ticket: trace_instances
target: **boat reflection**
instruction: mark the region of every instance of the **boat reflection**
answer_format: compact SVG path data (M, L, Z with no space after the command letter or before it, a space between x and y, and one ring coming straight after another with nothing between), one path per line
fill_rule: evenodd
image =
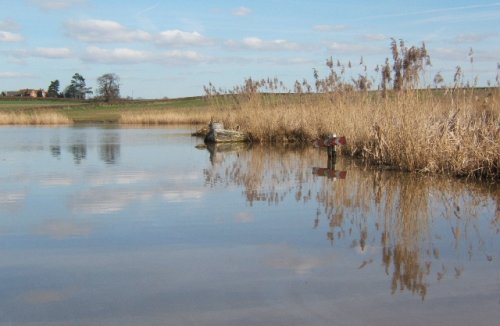
M212 165L218 164L223 162L225 156L231 156L234 154L238 155L239 152L251 149L252 144L243 142L236 142L234 143L218 143L200 144L195 147L201 150L207 149L210 155L210 161Z

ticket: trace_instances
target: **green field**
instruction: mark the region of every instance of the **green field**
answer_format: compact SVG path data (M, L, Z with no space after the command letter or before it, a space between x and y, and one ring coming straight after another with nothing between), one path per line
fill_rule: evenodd
M63 114L76 123L117 123L122 113L129 112L152 111L164 111L175 109L188 109L208 107L209 103L201 97L195 97L167 100L124 100L111 103L88 100L48 99L12 98L0 98L0 112L30 113L49 111Z

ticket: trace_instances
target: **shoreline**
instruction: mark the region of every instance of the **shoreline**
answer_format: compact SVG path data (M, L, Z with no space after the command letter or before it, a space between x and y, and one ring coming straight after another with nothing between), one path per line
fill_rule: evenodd
M434 174L496 182L500 181L500 88L484 89L434 90L416 90L393 92L386 96L380 91L364 92L360 91L325 93L285 94L261 93L257 92L171 100L102 102L88 101L81 102L58 100L55 108L51 100L7 100L0 98L0 125L110 124L156 126L172 124L207 125L210 120L221 121L229 130L238 126L250 135L251 142L266 144L297 144L308 145L314 140L331 133L346 136L348 145L339 148L339 154L358 158L375 167L388 167L401 171ZM48 109L42 104L52 104Z

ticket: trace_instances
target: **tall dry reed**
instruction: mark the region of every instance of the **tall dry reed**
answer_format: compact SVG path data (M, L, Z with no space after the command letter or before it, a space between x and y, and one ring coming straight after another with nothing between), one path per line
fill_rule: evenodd
M182 110L146 110L123 112L120 116L119 123L124 124L158 125L167 124L204 124L208 122L215 113L208 110L194 110L184 109Z
M44 111L46 112L40 111L36 112L0 112L0 125L50 125L67 124L71 124L74 122L66 116L62 114L56 112Z
M471 95L469 91L462 91L457 94L437 94L432 91L415 91L396 93L384 98L381 94L364 94L352 92L340 94L320 95L313 99L284 101L274 105L266 105L266 95L255 95L252 99L241 103L239 108L219 112L218 117L228 127L239 125L241 129L249 133L254 142L274 143L279 142L307 142L330 133L347 136L348 145L342 148L342 152L349 155L362 157L369 162L401 170L440 173L449 173L460 176L483 176L491 178L498 178L500 173L500 95L498 90L492 90L479 97Z
M229 127L238 126L249 133L253 141L266 143L305 142L333 133L347 136L348 145L342 148L342 152L349 155L361 157L368 162L401 170L448 174L471 177L500 178L500 88L479 89L463 87L462 76L455 77L453 86L447 89L418 88L421 73L431 61L424 46L407 48L402 41L397 45L394 39L391 46L393 58L392 65L388 58L384 66L374 69L381 74L379 91L368 91L375 80L364 73L348 82L346 71L352 65L335 64L332 58L327 60L328 74L322 79L314 69L314 84L310 84L305 80L295 83L293 92L276 79L253 80L249 78L245 83L230 90L218 89L212 84L205 88L206 96L212 103L217 118ZM435 83L443 81L441 77ZM362 70L366 72L366 65Z

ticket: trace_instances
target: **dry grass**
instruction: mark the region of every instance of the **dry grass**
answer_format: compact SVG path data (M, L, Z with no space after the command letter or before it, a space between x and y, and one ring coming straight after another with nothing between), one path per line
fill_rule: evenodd
M72 120L65 115L59 113L47 111L43 112L39 111L37 112L0 112L0 125L52 125L73 124Z
M146 110L123 112L120 117L119 122L123 124L159 125L166 124L206 124L215 113L209 110L191 109L186 109L178 110L174 109L172 110Z
M249 132L255 142L271 143L278 142L306 142L333 132L347 137L349 145L342 148L342 152L349 155L362 157L369 162L407 171L453 174L459 176L498 178L500 174L500 93L498 89L491 89L478 95L472 90L461 90L451 91L445 94L434 91L405 91L393 93L385 97L381 93L353 92L342 92L312 96L286 97L270 100L270 95L256 93L238 102L238 106L230 105L231 109L220 110L216 117L230 127L239 125L242 130Z
M292 91L277 79L245 80L244 84L230 90L218 89L211 83L205 88L206 97L212 102L215 112L219 112L215 117L229 127L237 126L251 134L252 141L266 143L305 142L334 133L347 136L348 144L341 149L344 154L361 157L367 162L405 171L412 171L494 179L500 179L500 87L480 89L465 86L459 66L453 82L449 88L432 88L428 85L421 85L421 76L430 61L425 45L408 48L403 41L396 42L393 38L391 44L392 60L386 59L385 63L376 67L377 77L369 77L362 58L357 69L351 63L343 64L330 58L326 60L327 76L323 78L314 68L314 84L309 84L306 80L296 81ZM377 79L380 83L378 91L368 91ZM435 86L444 82L440 73L434 80ZM497 84L500 86L500 69L497 75Z

